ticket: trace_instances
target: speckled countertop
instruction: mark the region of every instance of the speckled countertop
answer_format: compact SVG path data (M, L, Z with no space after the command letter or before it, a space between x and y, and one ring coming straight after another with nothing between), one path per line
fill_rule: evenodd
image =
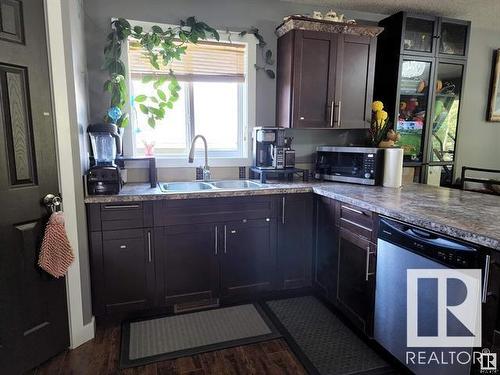
M340 183L322 182L298 183L291 183L269 184L263 189L231 190L211 190L200 192L176 193L162 193L159 188L151 188L146 184L127 184L119 195L109 196L92 196L85 199L85 203L103 203L171 199L182 199L257 195L312 192L317 194L362 207L386 216L477 244L500 250L500 197L477 193L444 188L440 188L419 184L411 184L397 189Z

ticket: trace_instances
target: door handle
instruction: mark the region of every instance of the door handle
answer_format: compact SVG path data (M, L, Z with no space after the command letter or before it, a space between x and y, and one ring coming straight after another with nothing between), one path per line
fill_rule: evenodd
M124 209L133 209L141 207L138 205L107 205L103 207L105 208L103 209L117 209L115 210Z
M227 227L228 226L224 225L224 254L227 254Z
M339 99L338 105L337 118L337 127L340 128L341 126L341 107L342 103Z
M374 254L375 253L370 251L370 247L369 245L366 249L366 266L365 277L365 281L368 281L370 276L374 275L374 273L370 273L369 271L370 267L370 256Z
M361 211L344 205L341 205L341 208L361 215L364 215L364 212Z
M334 101L331 102L330 117L330 127L334 128L333 127L334 112L334 108L335 106Z
M215 229L215 242L214 246L215 250L215 254L217 257L218 253L218 227L216 224Z
M483 281L482 300L482 304L487 302L488 291L488 287L490 270L490 263L491 259L490 255L486 255L485 258L484 278Z
M147 233L148 251L148 260L150 264L152 261L152 254L151 237L151 233L149 230Z
M285 224L285 211L286 201L286 197L282 197L282 224Z
M43 203L47 209L51 213L53 213L59 211L61 207L62 202L62 198L58 195L48 193L43 199Z

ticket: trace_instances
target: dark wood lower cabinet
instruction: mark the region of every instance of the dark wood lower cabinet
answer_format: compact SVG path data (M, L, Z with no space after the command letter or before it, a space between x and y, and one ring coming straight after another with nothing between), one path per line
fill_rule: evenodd
M278 220L278 270L281 283L280 288L287 289L306 287L311 286L312 262L313 234L313 198L311 194L290 194L278 198L279 211Z
M338 239L338 274L337 297L338 307L345 312L350 319L356 326L369 335L371 335L373 322L374 296L375 246L366 239L340 227Z
M156 254L156 276L157 284L161 297L158 302L159 306L216 298L219 290L219 267L217 255L217 243L216 245L218 226L214 224L200 224L195 226L191 225L176 225L157 229L161 234L158 245L159 250Z
M97 315L149 308L153 305L155 290L153 231L150 227L146 229L137 229L97 232L92 235L92 245L93 249L92 260L93 287L94 301L94 313Z
M225 223L220 227L221 233L219 244L219 249L221 269L221 296L226 297L243 296L262 291L275 289L276 269L276 222L274 218L264 218L262 219L244 220Z
M315 253L314 258L315 262L314 275L314 284L317 290L324 296L328 298L331 302L336 303L337 279L338 253L336 237L335 216L335 201L325 197L318 197L316 200L316 232Z

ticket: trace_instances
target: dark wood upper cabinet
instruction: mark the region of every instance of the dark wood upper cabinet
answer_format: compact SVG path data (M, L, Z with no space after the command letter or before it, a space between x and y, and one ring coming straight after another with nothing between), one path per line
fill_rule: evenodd
M372 99L376 49L376 38L319 31L291 30L278 39L277 68L277 107L276 124L281 127L300 128L365 128L369 126L370 106Z
M332 121L334 127L344 129L369 128L371 119L371 105L373 97L374 79L377 38L348 35L339 34L337 65L335 97L334 101L336 106L333 112L334 117Z
M161 297L157 304L161 305L170 305L203 300L207 301L218 297L219 285L219 268L217 255L218 247L217 241L219 228L216 224L199 224L195 226L189 224L175 225L157 229L163 234L159 239L158 250L156 257L156 272L157 288L160 292Z
M280 207L280 212L278 216L278 267L281 283L280 288L287 289L311 286L312 260L313 234L313 198L311 194L288 194L278 198L278 203Z
M276 220L269 218L244 220L225 223L221 226L220 248L219 246L221 264L221 296L238 296L249 295L257 292L274 289L276 278Z

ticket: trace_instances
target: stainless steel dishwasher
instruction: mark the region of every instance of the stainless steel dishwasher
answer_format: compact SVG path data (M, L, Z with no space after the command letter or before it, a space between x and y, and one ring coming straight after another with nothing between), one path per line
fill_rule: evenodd
M489 255L484 255L481 250L469 244L442 236L392 220L380 218L377 255L374 330L374 339L415 374L470 374L471 364L449 363L445 365L433 362L424 366L407 360L408 352L435 352L447 358L450 351L472 353L472 348L407 348L407 269L483 269L483 301L484 303L488 275ZM423 284L425 292L418 294L419 335L434 336L437 329L437 287ZM447 298L459 300L463 297L464 288L447 286Z

